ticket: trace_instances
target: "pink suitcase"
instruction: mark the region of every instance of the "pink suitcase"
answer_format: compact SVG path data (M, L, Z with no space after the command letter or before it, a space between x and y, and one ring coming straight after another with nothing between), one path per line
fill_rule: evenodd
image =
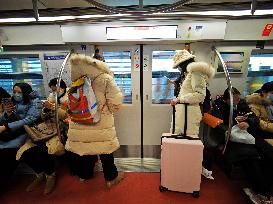
M203 145L200 139L189 135L185 136L187 125L185 124L184 130L184 134L179 135L175 135L170 133L163 133L161 140L161 184L159 188L161 192L168 190L188 193L192 193L193 197L197 198L199 195L201 181L201 177L203 154ZM174 124L174 118L173 121Z

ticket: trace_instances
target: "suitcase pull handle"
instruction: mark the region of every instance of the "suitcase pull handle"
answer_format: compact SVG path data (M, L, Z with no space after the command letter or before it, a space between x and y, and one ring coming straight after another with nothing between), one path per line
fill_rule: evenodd
M200 138L195 138L187 136L182 134L177 134L179 135L172 135L167 137L169 138L180 139L195 140L200 140Z
M184 128L183 135L186 135L187 127L187 116L188 108L187 110L188 106L188 103L177 103L180 104L184 104L185 106L185 113ZM175 111L176 113L175 105L172 105L173 113L173 119L172 130L172 134L174 134L175 130Z

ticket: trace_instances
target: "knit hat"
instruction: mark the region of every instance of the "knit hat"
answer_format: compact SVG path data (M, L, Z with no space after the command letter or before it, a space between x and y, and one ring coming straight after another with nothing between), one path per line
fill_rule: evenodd
M177 68L179 64L181 64L183 62L195 57L195 55L190 54L187 50L183 49L185 50L177 50L176 53L173 58L173 68Z
M263 92L268 93L268 92L273 91L273 81L269 82L267 82L263 84L263 85L259 91L259 92Z

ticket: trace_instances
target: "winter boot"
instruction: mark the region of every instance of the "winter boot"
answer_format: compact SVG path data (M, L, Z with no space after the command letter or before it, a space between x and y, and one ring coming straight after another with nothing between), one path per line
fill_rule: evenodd
M45 173L41 172L43 173L37 174L36 173L36 177L32 182L26 189L27 192L31 192L32 191L40 185L45 179Z
M118 184L124 177L124 172L118 172L118 176L114 179L111 181L106 181L106 185L109 189L110 188L114 185Z
M46 182L44 191L44 195L50 194L53 190L55 186L56 181L56 177L55 173L54 173L50 175L46 175Z

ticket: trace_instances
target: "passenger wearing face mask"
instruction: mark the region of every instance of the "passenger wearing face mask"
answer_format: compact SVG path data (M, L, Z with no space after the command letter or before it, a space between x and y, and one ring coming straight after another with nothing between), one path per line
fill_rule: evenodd
M263 138L273 138L273 106L272 108L273 102L273 82L268 82L264 84L263 85L259 91L259 93L254 93L248 96L246 96L246 100L250 107L253 112L259 117L260 121L260 128L266 133L262 134Z
M49 109L55 109L55 97L57 93L58 97L57 95L58 106L61 108L65 110L66 108L66 103L68 98L67 97L67 86L66 84L62 79L60 83L60 88L61 89L57 90L57 82L58 78L54 78L52 79L51 79L48 85L50 88L52 92L49 95L46 102L44 103L44 107L48 108Z
M1 165L0 172L0 187L5 188L5 186L8 182L10 177L19 163L16 160L16 154L18 149L25 143L27 136L24 130L23 126L31 124L38 120L40 116L42 107L41 102L37 96L37 95L32 89L30 85L26 83L16 83L13 88L13 96L8 104L4 105L4 113L0 117L0 137L2 137L0 140L0 161ZM13 136L14 137L6 138L9 136ZM13 134L6 134L10 132ZM16 133L19 132L19 134Z
M18 151L16 157L17 160L21 159L31 167L34 171L36 175L34 179L26 189L27 192L33 191L38 187L44 183L45 183L44 194L48 194L52 192L55 186L56 177L55 172L55 159L54 155L63 155L65 152L64 145L66 136L64 135L65 130L65 123L62 122L63 119L68 118L65 110L61 108L65 103L67 99L66 92L66 84L61 80L61 85L59 90L57 90L57 78L50 80L49 85L53 92L50 95L47 101L42 104L43 108L40 114L45 114L53 118L55 117L55 94L58 94L58 115L60 120L59 122L61 133L61 139L59 136L55 136L44 142L34 143L29 139L27 141Z
M249 105L251 109L257 116L260 120L260 129L256 131L254 135L256 140L256 145L271 165L271 169L273 169L273 146L269 144L271 140L272 143L273 137L273 115L272 117L273 109L273 80L272 82L268 82L264 84L258 92L259 93L254 93L248 96L246 96L246 100Z
M213 67L208 64L204 62L195 62L195 56L190 53L186 50L178 50L173 59L174 64L172 68L178 68L181 74L181 81L180 90L177 98L171 101L171 105L176 105L176 116L175 133L178 134L183 133L184 122L184 105L178 103L188 103L188 113L187 123L188 127L187 132L188 135L199 135L199 130L200 122L202 118L202 114L200 108L200 103L203 103L206 96L206 88L208 80L214 76L215 71Z

